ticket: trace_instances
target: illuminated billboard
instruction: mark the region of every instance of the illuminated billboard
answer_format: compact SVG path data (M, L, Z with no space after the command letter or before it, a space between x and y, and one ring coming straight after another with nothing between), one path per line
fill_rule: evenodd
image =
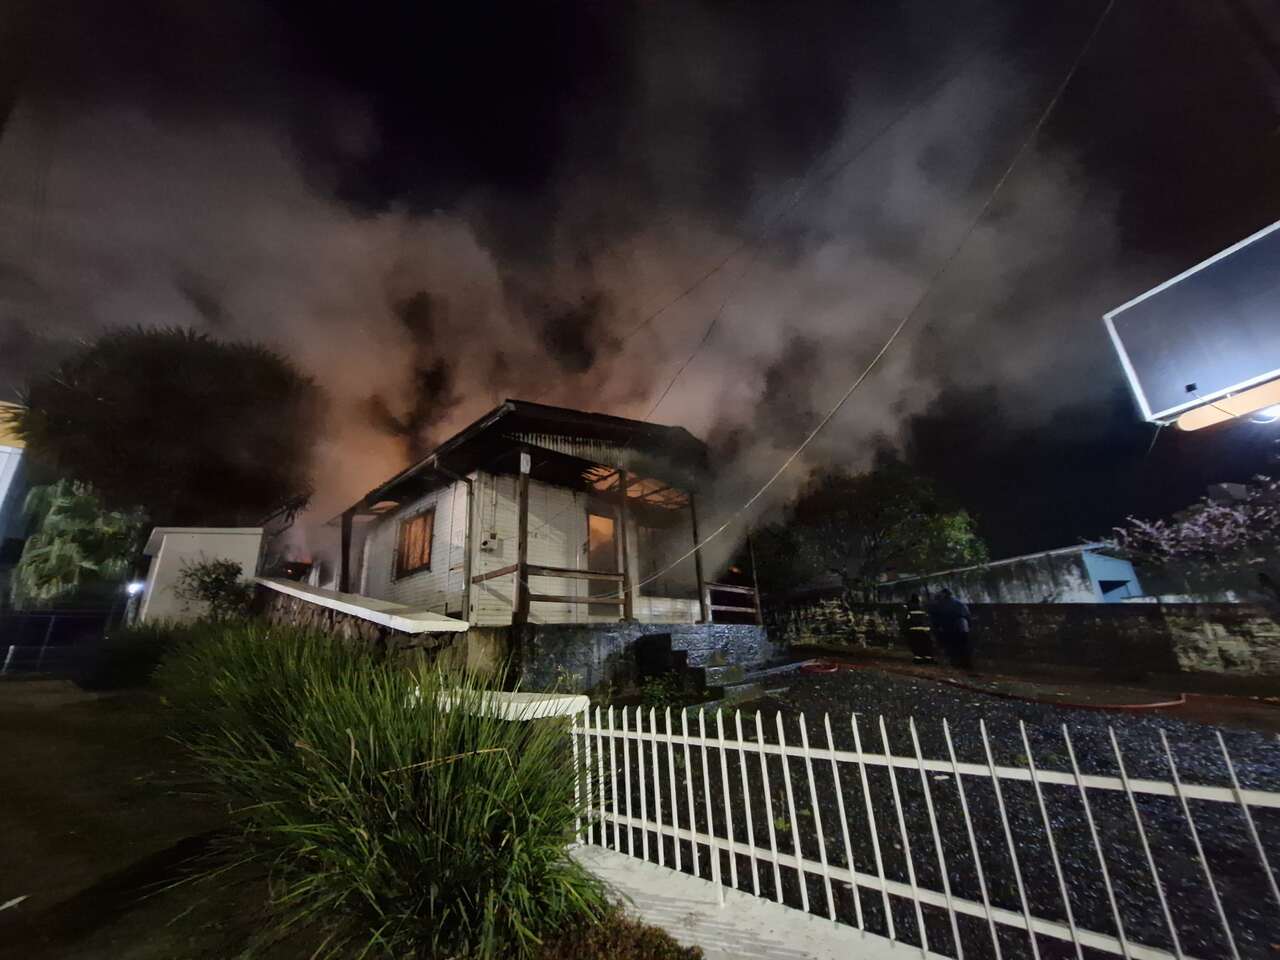
M1280 403L1280 225L1279 221L1105 314L1104 320L1144 419L1154 423L1177 423L1185 429L1194 429Z

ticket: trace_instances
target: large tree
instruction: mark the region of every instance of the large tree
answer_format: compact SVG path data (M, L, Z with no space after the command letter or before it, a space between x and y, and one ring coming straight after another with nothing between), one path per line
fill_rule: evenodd
M219 525L254 524L273 514L295 512L308 502L311 492L312 452L322 413L320 390L285 357L259 344L221 341L191 330L127 328L107 332L31 382L15 422L31 456L60 474L91 485L110 508L143 507L154 522Z
M128 575L141 549L146 519L140 510L116 511L107 510L89 486L65 479L53 484L33 487L26 496L25 509L32 530L13 575L10 594L14 606L20 609L65 604L90 604L108 602L107 598Z
M986 561L987 548L977 534L974 519L964 510L947 510L930 482L896 461L884 461L871 471L857 474L836 470L815 471L786 510L782 521L758 531L755 547L762 588L771 593L792 589L836 576L848 601L873 599L875 586L884 574L920 573Z
M1225 485L1213 496L1207 496L1169 519L1143 520L1131 517L1115 531L1115 545L1133 559L1160 568L1187 581L1191 587L1237 582L1257 591L1273 605L1280 605L1280 481L1259 475L1249 485Z

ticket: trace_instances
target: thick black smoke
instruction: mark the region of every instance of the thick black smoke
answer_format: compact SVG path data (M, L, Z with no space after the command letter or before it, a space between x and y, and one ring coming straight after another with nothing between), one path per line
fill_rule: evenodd
M7 389L77 339L110 324L188 324L267 341L296 357L332 394L332 432L323 440L317 513L326 517L505 395L644 416L719 316L714 330L652 416L725 441L717 458L737 482L726 504L767 476L851 381L949 258L912 328L805 459L862 466L878 442L910 446L921 422L936 422L954 391L987 395L1012 437L1041 429L1065 408L1108 409L1120 380L1098 318L1104 310L1280 216L1276 103L1256 38L1214 5L1137 0L1119 5L1060 105L959 254L958 246L1106 3L905 0L895 4L329 4L232 0L214 5L27 0L4 7L0 41L25 55L0 58L0 371ZM980 476L998 454L965 467Z

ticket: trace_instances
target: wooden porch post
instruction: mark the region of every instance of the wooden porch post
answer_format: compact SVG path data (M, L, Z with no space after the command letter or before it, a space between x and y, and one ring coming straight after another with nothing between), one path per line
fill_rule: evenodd
M629 473L619 468L619 542L621 551L622 595L623 602L622 619L628 621L634 621L634 595L632 579L630 573L628 541L629 509L627 492L629 481Z
M699 548L694 553L695 572L699 602L700 618L699 622L704 623L712 622L708 591L705 582L701 552ZM691 520L693 542L696 548L699 543L699 532L694 493L689 492L689 505Z
M528 623L530 607L528 581L528 533L529 487L531 464L531 456L527 450L521 450L516 492L518 513L517 554L513 600L513 627L522 627Z
M340 523L340 551L338 577L338 591L344 593L350 592L350 554L353 520L355 508L353 507L343 512Z

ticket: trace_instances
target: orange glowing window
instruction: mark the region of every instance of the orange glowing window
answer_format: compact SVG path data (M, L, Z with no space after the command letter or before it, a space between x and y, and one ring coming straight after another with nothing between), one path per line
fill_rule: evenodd
M396 558L396 574L397 578L430 568L435 509L432 508L404 520L399 524Z

